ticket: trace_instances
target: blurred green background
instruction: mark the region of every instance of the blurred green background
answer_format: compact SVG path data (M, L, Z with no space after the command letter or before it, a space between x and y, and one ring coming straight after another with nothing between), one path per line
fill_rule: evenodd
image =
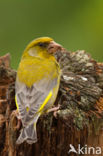
M8 52L11 53L12 59L11 63L13 68L17 68L22 53L25 47L29 42L35 38L42 36L48 36L53 38L57 42L61 44L69 50L74 51L80 49L84 49L91 54L93 58L99 61L103 62L103 6L103 0L66 0L14 0L0 0L0 55L3 55Z

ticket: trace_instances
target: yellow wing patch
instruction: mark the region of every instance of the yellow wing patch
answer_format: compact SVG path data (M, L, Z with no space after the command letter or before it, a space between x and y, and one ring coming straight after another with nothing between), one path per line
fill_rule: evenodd
M44 107L50 99L53 93L52 92L51 90L48 95L41 106L38 112L41 112ZM19 112L19 107L17 101L17 97L15 95L15 100L17 109ZM26 109L27 113L29 110L28 106Z
M42 110L47 103L51 97L53 93L52 92L51 90L48 95L41 106L39 110L39 112L42 111Z
M17 101L17 97L15 95L15 101L18 112L19 111L19 107Z

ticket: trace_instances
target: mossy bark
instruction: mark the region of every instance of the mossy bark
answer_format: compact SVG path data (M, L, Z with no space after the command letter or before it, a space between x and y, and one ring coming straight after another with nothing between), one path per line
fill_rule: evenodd
M17 123L17 118L12 112L16 109L15 102L15 85L16 71L12 70L9 66L9 58L8 54L0 59L1 64L0 65L0 156L74 156L79 154L72 153L68 153L71 144L77 149L79 144L82 146L86 145L90 146L99 147L103 148L103 133L102 129L103 117L103 63L98 63L91 58L86 52L82 51L78 51L74 53L64 51L57 54L57 58L60 64L62 72L60 87L57 99L55 105L60 104L60 109L57 113L57 118L54 117L52 113L46 114L41 116L37 124L38 142L32 145L25 143L20 145L16 145L16 140L21 130L16 130L15 127Z

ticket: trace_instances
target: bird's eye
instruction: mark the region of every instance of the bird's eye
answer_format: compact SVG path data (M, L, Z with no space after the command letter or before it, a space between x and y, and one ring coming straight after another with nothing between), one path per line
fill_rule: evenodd
M39 45L41 47L45 47L45 43L40 42Z

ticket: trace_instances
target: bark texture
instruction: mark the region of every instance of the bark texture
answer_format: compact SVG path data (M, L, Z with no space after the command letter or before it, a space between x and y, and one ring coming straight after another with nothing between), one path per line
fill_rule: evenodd
M15 85L16 71L11 69L9 66L10 62L10 57L8 53L6 56L0 58L0 156L70 156L79 155L72 152L68 153L71 144L77 149L79 143L82 147L86 145L94 147L103 147L103 128L102 130L103 124L103 63L98 63L90 57L91 56L84 51L71 52L67 52L65 49L64 51L57 53L56 56L60 64L62 72L60 87L58 95L55 104L56 105L60 104L60 109L57 113L57 118L53 117L52 113L42 115L39 120L37 124L38 142L32 145L28 145L26 142L20 145L16 145L15 143L20 131L15 129L17 122L16 116L12 112L16 109L15 102ZM93 154L97 156L101 154ZM92 155L92 153L88 155ZM103 151L101 155L103 155Z

